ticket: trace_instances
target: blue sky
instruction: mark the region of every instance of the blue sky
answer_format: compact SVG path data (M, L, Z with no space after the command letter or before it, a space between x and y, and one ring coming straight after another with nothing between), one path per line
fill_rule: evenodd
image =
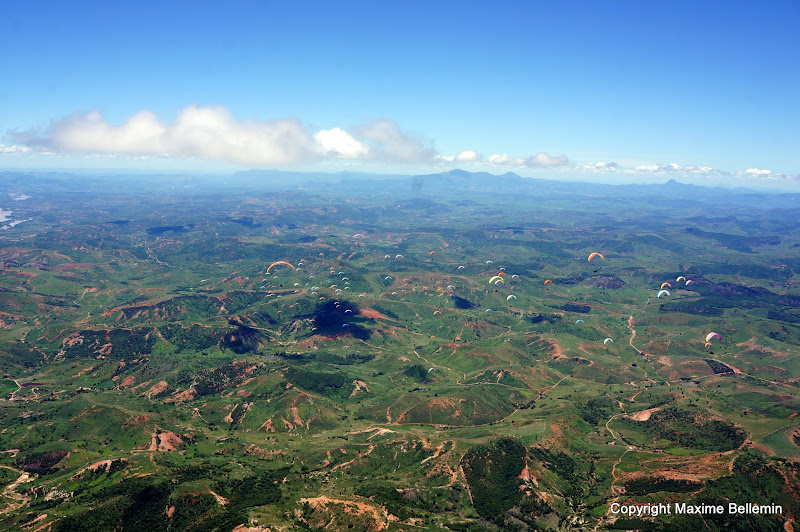
M800 48L796 36L800 21L800 2L550 2L231 2L124 2L6 2L0 22L0 45L4 51L0 77L0 168L133 168L158 170L227 171L254 167L299 170L390 172L429 172L456 167L535 176L615 182L642 182L676 176L685 181L796 187L800 181Z

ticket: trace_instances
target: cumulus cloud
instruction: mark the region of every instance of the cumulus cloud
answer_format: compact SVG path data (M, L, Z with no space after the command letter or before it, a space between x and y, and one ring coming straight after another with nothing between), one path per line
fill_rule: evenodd
M355 135L369 145L371 158L392 162L433 162L436 157L436 151L425 145L423 139L417 136L408 134L402 131L394 121L385 119L372 122L355 130Z
M172 123L162 124L152 111L145 110L137 112L120 125L110 125L99 112L95 111L83 115L77 114L52 124L49 133L40 143L51 148L70 153L107 153L137 155L166 155L232 162L250 165L286 164L306 159L314 152L314 141L299 120L291 119L270 121L236 120L226 108L217 106L202 107L190 106L181 111Z
M593 172L611 172L615 171L619 168L619 164L615 162L608 162L598 161L600 162L592 163L578 164L573 167L578 170Z
M550 167L569 166L569 161L566 156L562 155L557 157L551 157L544 153L540 152L534 156L525 159L525 165L529 167Z
M471 150L465 150L456 155L444 156L436 156L436 160L443 162L478 162L481 158L477 151Z
M312 132L300 120L293 118L274 120L236 119L226 107L192 105L181 110L173 122L163 122L150 110L139 111L120 124L111 124L97 111L73 115L53 123L43 135L20 132L12 134L22 146L3 146L0 153L13 153L34 148L68 153L143 156L187 157L257 166L273 166L324 159L365 159L398 162L433 162L437 153L419 137L405 133L393 120L379 120L358 128L354 134L339 127ZM469 152L461 152L459 160L469 160Z
M6 145L0 144L0 154L21 154L28 153L34 150L27 146L13 145Z
M744 174L748 175L761 176L769 175L772 173L770 170L764 169L751 168L744 171Z
M338 127L328 130L321 130L314 134L314 138L324 156L334 158L357 159L368 157L369 149L366 145L354 138L344 130Z
M550 167L569 166L569 161L566 156L551 157L545 153L541 152L538 154L524 158L511 156L507 154L494 154L488 158L488 162L495 165L530 167Z
M655 164L639 165L634 167L634 170L638 172L651 173L661 173L665 174L670 173L693 174L724 174L724 172L707 166L681 165L674 163L665 164L661 163Z
M495 165L523 166L525 159L518 157L513 157L507 154L494 154L489 157L488 162Z

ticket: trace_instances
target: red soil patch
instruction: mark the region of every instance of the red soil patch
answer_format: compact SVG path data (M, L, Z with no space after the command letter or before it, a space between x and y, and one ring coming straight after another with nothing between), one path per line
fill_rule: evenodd
M367 308L358 310L360 314L367 318L374 319L382 319L386 320L388 318L379 312L373 309Z
M195 389L192 387L185 391L175 394L175 401L187 401L191 400L195 398L197 394Z
M184 442L192 439L190 436L185 434L181 435L167 431L157 433L153 432L150 444L146 450L153 451L168 451L166 452L177 451Z
M167 382L162 380L151 387L145 395L149 398L160 394L167 390L169 386Z

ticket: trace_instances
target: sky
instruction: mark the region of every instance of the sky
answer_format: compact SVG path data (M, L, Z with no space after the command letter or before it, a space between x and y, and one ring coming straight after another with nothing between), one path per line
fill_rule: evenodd
M76 0L69 2L4 2L0 24L0 169L129 169L149 171L225 172L255 168L332 172L427 173L454 169L600 182L662 182L672 177L687 182L800 190L800 2L616 2L576 1L552 2L374 2L88 2Z

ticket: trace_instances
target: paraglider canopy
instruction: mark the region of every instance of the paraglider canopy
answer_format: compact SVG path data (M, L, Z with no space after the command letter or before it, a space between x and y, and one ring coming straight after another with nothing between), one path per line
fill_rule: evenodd
M549 283L552 284L553 284L553 281L548 279L546 280L545 280L543 284L545 285Z
M604 341L604 345L610 342L613 343L613 339L611 338L606 338Z
M589 261L590 261L595 257L599 256L602 260L604 260L604 256L601 253L597 252L593 252L589 255L588 260Z
M668 287L672 288L672 286L669 282L665 282L663 283L662 283L660 288L663 289L666 287Z
M295 266L294 266L290 263L286 261L275 261L277 262L273 262L267 269L265 272L270 273L271 269L276 266L281 265L289 266L292 270L296 270Z
M708 333L705 339L706 342L710 342L712 338L716 336L719 340L721 340L721 336L719 333L713 332L709 332L711 333Z
M657 298L659 298L663 295L670 296L670 293L666 290L660 290L657 295Z

